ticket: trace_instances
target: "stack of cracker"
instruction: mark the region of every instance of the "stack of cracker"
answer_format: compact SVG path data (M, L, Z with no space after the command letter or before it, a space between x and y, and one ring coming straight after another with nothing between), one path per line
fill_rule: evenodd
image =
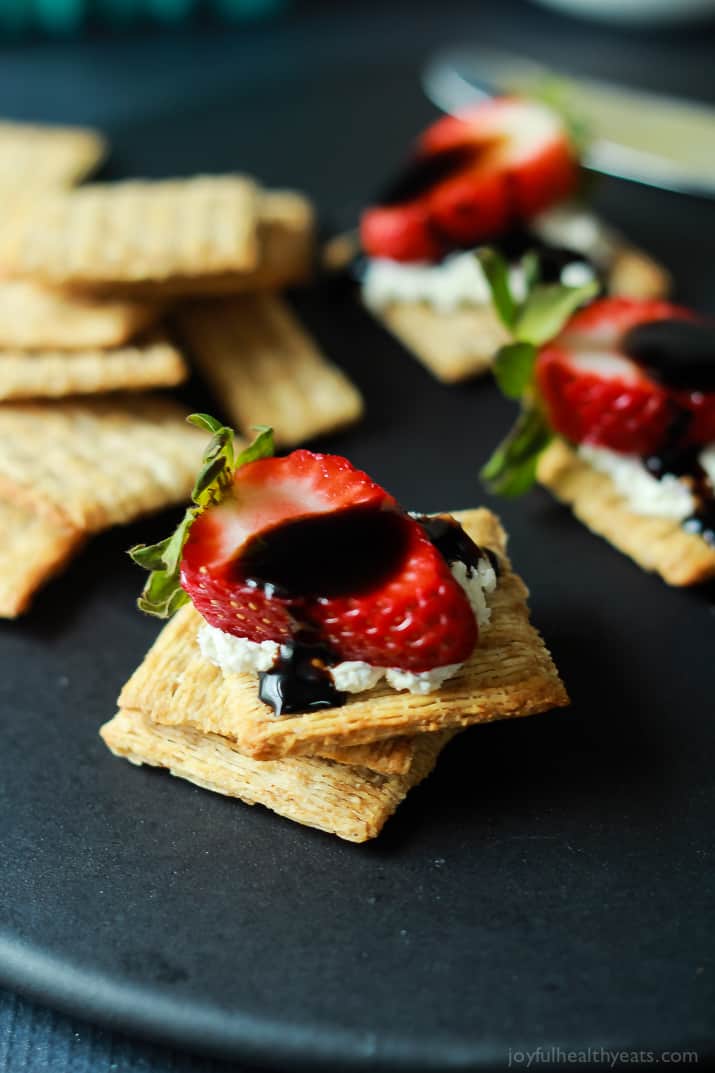
M90 532L187 499L200 456L196 430L184 426L185 412L133 393L177 385L188 376L186 361L169 335L170 318L189 344L224 413L246 432L255 424L273 424L279 444L288 445L331 431L361 416L362 398L346 376L326 359L278 294L279 289L305 280L312 268L313 212L305 196L287 191L266 191L245 176L200 176L180 180L77 184L98 164L106 148L100 136L89 130L0 124L0 193L4 194L0 235L0 435L14 436L0 463L0 616L12 617L25 610L34 591L65 562ZM137 492L127 509L116 506L129 488ZM151 432L155 416L165 440L157 443ZM115 461L109 483L103 468L110 457ZM81 509L73 509L74 493L81 488ZM88 397L115 393L104 404ZM169 469L176 449L180 456L174 473Z
M314 218L307 198L292 191L265 191L247 176L228 175L172 180L92 184L43 194L0 235L0 275L15 282L5 300L12 321L34 319L38 331L3 332L3 298L0 290L0 347L16 348L0 356L0 398L171 385L186 375L181 357L163 336L146 332L163 312L188 346L223 411L235 427L247 432L256 424L271 424L282 447L333 431L360 418L363 406L360 394L348 377L325 357L278 292L309 277L312 265Z
M454 514L472 538L498 556L500 567L498 586L490 598L491 620L470 660L435 693L420 695L396 692L385 685L348 698L344 706L277 718L260 699L254 674L226 674L202 657L196 637L202 619L192 605L185 605L163 630L152 649L120 693L118 714L102 728L101 734L112 752L135 763L160 767L199 786L253 804L258 803L291 820L360 843L376 836L411 788L431 772L443 747L461 729L472 724L538 713L569 703L566 691L542 639L529 622L527 590L507 559L505 534L494 514L481 509Z

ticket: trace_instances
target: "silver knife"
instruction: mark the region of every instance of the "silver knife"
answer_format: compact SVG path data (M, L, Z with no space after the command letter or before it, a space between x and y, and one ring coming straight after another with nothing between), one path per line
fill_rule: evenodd
M423 71L422 84L427 96L443 111L454 113L484 97L507 92L529 93L542 88L547 81L556 79L574 114L586 123L591 139L584 156L584 165L591 170L669 190L715 198L715 108L706 104L573 76L559 72L520 56L488 48L476 47L447 50L435 56Z

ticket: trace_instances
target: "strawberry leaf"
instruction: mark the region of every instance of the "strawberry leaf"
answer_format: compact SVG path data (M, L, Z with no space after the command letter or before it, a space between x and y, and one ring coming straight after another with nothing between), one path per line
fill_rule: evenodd
M509 276L509 267L505 259L496 250L486 247L477 250L476 255L483 271L490 289L493 303L500 318L507 329L512 330L518 313L518 304L511 291Z
M535 483L538 457L551 440L552 433L544 414L538 407L533 406L523 410L512 429L497 448L481 471L481 477L493 493L508 497L515 497L528 490Z
M509 398L520 400L531 381L536 353L536 349L531 343L523 342L515 342L504 346L499 350L494 363L493 372L498 385L503 394Z
M234 431L207 414L195 414L188 417L189 422L212 433L191 497L195 505L187 509L182 520L170 536L152 545L137 545L128 551L133 561L151 573L137 603L141 610L161 618L168 618L190 599L180 586L180 566L183 549L194 521L208 507L221 501L231 487L237 470L249 462L274 455L273 429L263 426L257 428L257 437L236 456Z
M571 316L579 307L597 295L599 290L599 283L594 280L577 287L571 287L560 284L537 284L532 288L513 325L513 331L517 340L540 346L558 334Z
M521 260L527 285L527 295L523 302L518 303L510 291L508 266L502 257L493 251L487 251L486 260L480 257L491 292L495 309L513 336L513 341L500 349L494 361L494 375L500 389L508 398L524 400L522 411L513 428L482 469L481 476L492 492L509 497L520 495L534 484L539 455L548 444L552 436L545 414L541 408L533 383L533 371L539 347L559 333L575 311L598 293L599 284L595 281L576 287L539 282L540 272L537 254L530 252Z

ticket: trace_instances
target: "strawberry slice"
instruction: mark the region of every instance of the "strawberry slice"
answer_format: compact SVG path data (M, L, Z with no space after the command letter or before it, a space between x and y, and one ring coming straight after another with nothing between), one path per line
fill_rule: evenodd
M375 206L365 210L361 222L361 237L364 250L370 257L383 257L401 261L436 260L453 248L467 247L497 236L535 215L572 191L578 180L578 163L563 122L554 111L537 102L508 97L485 101L457 116L447 116L432 125L418 140L415 155L402 176Z
M333 652L337 660L355 660L417 672L464 661L477 641L477 624L465 594L420 525L400 510L394 498L344 458L300 450L281 458L264 458L237 469L229 492L219 503L208 507L193 521L181 560L181 585L208 623L226 632L258 642L271 640L283 643L314 637Z
M608 298L596 302L577 313L555 339L540 350L536 366L536 381L553 429L575 443L592 443L624 453L648 455L661 448L685 415L684 436L686 443L707 443L715 440L715 393L690 390L674 390L643 363L630 356L632 333L638 326L658 322L695 324L694 314L683 308L666 302Z

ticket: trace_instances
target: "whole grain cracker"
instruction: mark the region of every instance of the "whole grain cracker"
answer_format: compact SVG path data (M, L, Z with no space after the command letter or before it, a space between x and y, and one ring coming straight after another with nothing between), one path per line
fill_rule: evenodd
M258 261L258 197L254 182L242 176L199 176L188 179L144 181L129 180L110 184L91 184L70 191L47 193L37 199L30 212L0 233L0 270L3 274L64 287L119 290L128 286L195 278L253 269Z
M491 306L461 308L448 313L439 311L424 303L393 303L375 314L387 329L400 340L415 357L438 379L447 383L454 383L488 371L499 348L509 341L510 336Z
M61 520L52 518L7 500L0 500L0 618L14 618L26 610L34 594L49 578L62 569L83 543L84 536L81 531Z
M181 354L166 338L156 336L111 350L94 349L71 351L44 350L30 351L0 349L0 400L54 398L173 386L185 381L188 371Z
M198 630L203 620L191 605L185 605L164 628L120 695L120 706L141 709L147 717L159 723L184 727L229 738L236 737L224 719L215 720L214 709L222 707L227 690L231 691L231 685L220 669L201 656L197 639ZM362 766L386 774L403 773L409 768L413 754L412 740L406 736L363 745L347 746L335 745L316 751L316 755L342 763ZM206 699L204 704L187 708L174 701L174 695L183 681L192 682L192 690L201 691ZM249 676L254 694L257 688L256 676Z
M159 281L143 281L113 285L111 294L123 294L151 301L166 301L188 296L207 297L262 291L273 291L306 282L312 274L314 247L314 213L310 202L304 195L291 191L262 191L258 196L257 242L258 248L257 261L251 268L220 273L205 273L200 276L178 276ZM101 286L95 283L92 287L101 291Z
M410 789L429 774L450 734L423 735L415 748L415 756L408 772L401 775L381 775L365 769L307 757L285 759L271 762L257 761L243 755L233 743L218 736L184 728L157 726L138 711L122 710L99 731L112 753L136 763L168 768L175 775L206 789L239 799L250 805L260 804L297 823L324 831L353 842L363 842L376 837Z
M505 535L494 515L483 509L455 514L474 541L497 552L503 564L496 591L490 596L491 624L482 634L476 650L459 672L436 692L424 696L398 692L383 684L363 694L349 696L344 706L278 718L259 698L254 674L207 675L206 663L195 645L193 660L187 667L178 637L195 637L201 618L190 604L166 628L168 635L163 647L167 657L161 676L154 671L151 654L126 684L119 699L120 707L137 708L149 714L154 721L167 725L185 725L190 718L204 730L235 739L242 752L262 760L291 755L317 755L327 748L353 745L535 713L568 703L567 694L541 637L529 623L526 590L520 578L512 572L505 554Z
M161 310L157 304L116 299L103 299L54 289L20 280L0 281L0 349L34 350L38 349L81 350L92 348L104 349L121 346L144 330L157 319Z
M280 298L265 294L188 304L177 312L179 332L188 345L222 409L234 424L245 433L256 424L272 426L278 445L291 446L341 428L359 419L364 411L360 392L339 368L327 360L291 310Z
M105 155L107 147L104 137L96 131L88 128L44 125L2 121L0 125L0 188L39 189L73 185L94 170Z
M205 434L185 422L183 409L168 400L139 395L37 403L8 403L0 407L0 495L85 531L92 532L131 521L142 514L184 501L190 494L205 446Z
M675 520L646 516L633 512L620 494L609 476L596 470L576 454L564 441L556 439L539 458L537 474L539 480L562 502L569 505L576 516L590 529L630 557L645 570L656 572L669 584L675 586L694 585L715 577L715 548L698 535L689 533Z

